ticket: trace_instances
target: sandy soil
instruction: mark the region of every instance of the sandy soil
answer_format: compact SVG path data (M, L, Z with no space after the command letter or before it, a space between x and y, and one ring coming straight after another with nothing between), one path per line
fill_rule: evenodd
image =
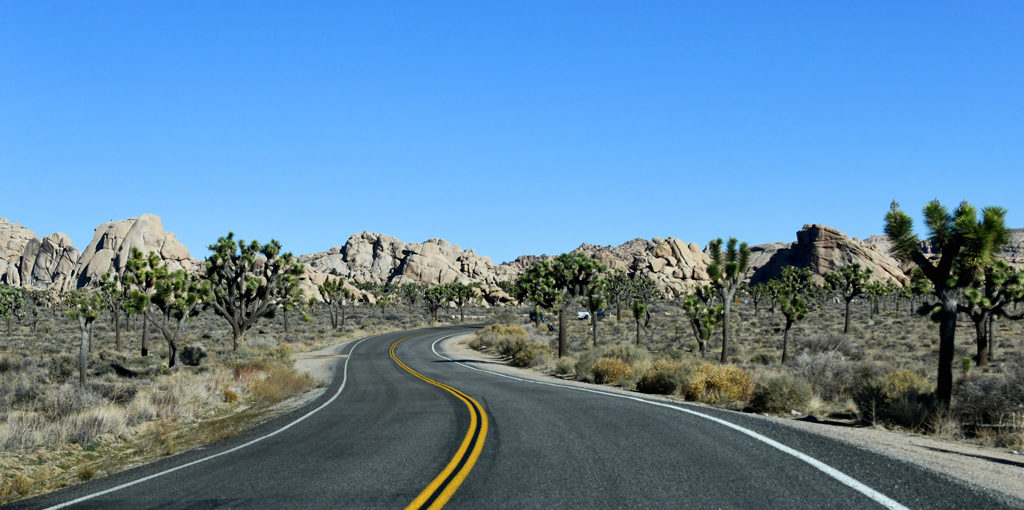
M1017 452L915 434L872 427L860 427L840 426L808 422L765 415L763 418L813 433L834 438L894 458L914 463L951 477L958 478L982 487L1024 499L1024 452ZM569 381L533 370L512 367L497 357L471 349L464 344L472 335L451 338L442 343L443 350L449 357L485 362L487 370L515 375L519 377L558 382L562 384L586 386L596 386L578 381ZM609 386L600 386L602 391L618 392L636 395L636 393ZM682 400L674 397L643 395L653 400Z
M344 359L348 355L337 354L343 346L347 345L351 341L338 344L333 346L329 346L315 351L300 353L294 355L295 361L294 366L296 370L309 374L315 379L324 384L328 384L331 380L333 376L332 363L340 359Z

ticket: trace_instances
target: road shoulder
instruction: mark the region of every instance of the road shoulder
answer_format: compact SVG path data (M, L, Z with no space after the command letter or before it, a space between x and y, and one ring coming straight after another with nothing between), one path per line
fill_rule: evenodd
M764 415L744 414L840 441L892 458L912 463L953 478L1024 500L1024 456L1001 449L991 448L917 434L872 427L860 427L840 426L796 420ZM598 388L602 391L642 397L649 400L679 403L681 399L658 395L647 395L612 387L565 379L533 370L513 367L499 357L469 348L464 342L474 335L467 334L447 338L440 346L445 355L457 360L471 361L479 368L521 378L587 388ZM708 407L701 404L685 402L698 407Z

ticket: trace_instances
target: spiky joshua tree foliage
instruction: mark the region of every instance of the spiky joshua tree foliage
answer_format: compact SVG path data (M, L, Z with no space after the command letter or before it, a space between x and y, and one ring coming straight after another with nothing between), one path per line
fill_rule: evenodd
M233 335L233 350L237 350L240 343L244 341L244 335L260 318L270 315L293 298L299 278L303 273L303 268L291 253L281 253L281 244L275 240L262 244L255 240L247 243L243 240L235 241L234 234L229 232L228 236L219 238L217 243L209 246L211 253L206 261L206 274L212 290L211 305L216 313L225 319L231 326Z
M974 283L986 267L992 265L995 253L1008 239L1009 234L1005 226L1006 210L1000 207L984 207L979 220L977 209L964 200L952 213L936 199L925 205L923 213L932 251L938 254L937 258L929 258L923 250L922 244L913 230L911 217L899 209L899 204L894 200L885 218L885 232L892 242L891 254L903 261L913 261L932 285L934 294L938 297L939 341L939 353L936 394L939 405L948 410L952 394L952 364L954 356L955 336L959 300L965 289Z
M723 305L722 314L722 348L720 360L723 364L726 360L729 341L729 324L732 302L748 267L749 256L750 252L746 243L740 243L734 238L729 239L724 257L721 249L723 240L719 238L709 242L709 247L711 262L708 267L708 272L714 288Z
M553 287L557 294L557 298L559 317L559 358L564 357L568 351L567 331L568 327L568 314L572 306L578 298L589 294L591 288L599 280L599 274L606 270L606 267L583 253L577 252L570 254L562 254L554 258L551 265L551 278L554 283Z
M698 346L701 358L706 358L707 344L711 337L714 329L721 320L723 304L712 304L714 293L711 286L700 286L684 297L683 308L687 315Z
M866 284L870 278L872 271L870 268L864 268L858 263L852 263L839 268L839 270L828 274L825 277L826 282L832 290L838 294L844 299L845 307L843 333L845 334L849 333L850 315L850 304L852 300L864 293Z

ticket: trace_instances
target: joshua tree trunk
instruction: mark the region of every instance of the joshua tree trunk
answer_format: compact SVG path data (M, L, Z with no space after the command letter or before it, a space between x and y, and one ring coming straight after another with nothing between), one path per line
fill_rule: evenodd
M990 359L990 341L989 334L990 318L988 314L985 314L974 321L976 336L977 352L975 356L976 366L980 367L987 365Z
M722 325L722 349L720 358L720 362L725 363L727 359L729 336L729 320L731 308L731 304L733 297L733 292L726 292L723 296Z
M958 309L958 298L956 289L943 289L940 294L942 305L940 316L940 339L936 395L940 409L948 409L951 401L952 387L952 364L955 348L955 333Z
M592 330L592 339L593 347L597 347L598 328L596 311L591 314Z
M850 309L851 299L845 299L845 310L844 321L843 334L848 334L849 330L850 318Z
M996 315L992 314L988 319L988 332L987 336L988 344L988 355L990 361L995 355L994 349L995 345L994 327L994 323L996 319Z
M782 352L781 363L785 364L788 358L788 343L789 333L792 325L794 321L787 317L784 332L784 336Z
M86 318L80 315L78 319L79 320L81 336L79 359L79 379L80 385L84 386L86 379L86 372L90 339L88 329L89 329Z
M562 304L559 309L559 322L558 345L558 350L559 358L564 357L567 353L567 335L568 313L569 304L567 302Z
M93 349L93 321L89 321L87 326L88 334L88 349L90 353Z
M641 320L640 316L635 316L636 332L636 338L635 342L637 346L641 345Z
M122 349L121 332L120 323L120 319L119 315L115 311L114 315L115 343L115 348L119 353Z
M143 323L142 327L141 348L140 350L141 356L145 357L148 356L147 338L148 334L148 315L144 312L142 312Z
M288 315L288 308L286 307L282 307L283 313L283 324L284 332L287 336L289 330Z
M536 328L539 328L540 324L540 306L535 304L534 309L534 323Z

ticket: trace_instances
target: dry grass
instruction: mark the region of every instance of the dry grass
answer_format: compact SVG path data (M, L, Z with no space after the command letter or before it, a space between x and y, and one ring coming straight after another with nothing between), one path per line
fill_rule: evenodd
M223 320L205 312L190 326L182 343L202 342L210 350L201 367L179 367L163 372L160 366L166 362L166 345L154 331L149 336L150 357L138 356L139 322L121 330L126 346L123 352L112 350L113 328L104 318L96 322L94 348L89 357L87 384L81 387L77 382L77 325L61 314L50 315L35 328L16 324L13 334L0 343L0 504L119 471L125 467L232 436L280 412L270 405L315 386L309 378L291 371L292 353L321 348L356 338L426 324L425 313L414 309L381 322L378 309L368 307L351 312L347 326L338 332L328 328L326 314L315 315L310 323L292 315L288 333L284 332L280 318L260 324L247 335L247 341L239 352L231 352L230 332Z

